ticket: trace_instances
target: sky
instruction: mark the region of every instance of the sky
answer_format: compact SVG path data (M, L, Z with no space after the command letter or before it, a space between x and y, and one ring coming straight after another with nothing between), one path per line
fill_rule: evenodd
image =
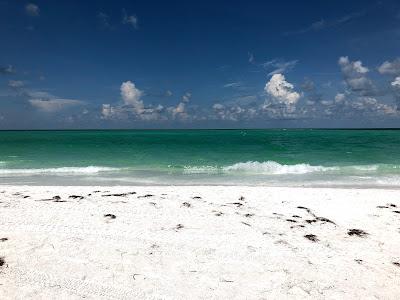
M400 127L400 2L392 0L374 1L223 1L123 1L36 0L32 2L15 0L0 0L0 129L179 128L209 128Z

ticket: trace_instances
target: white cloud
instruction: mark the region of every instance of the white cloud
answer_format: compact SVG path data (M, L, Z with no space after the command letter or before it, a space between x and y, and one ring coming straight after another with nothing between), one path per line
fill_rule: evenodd
M82 105L84 104L84 102L79 100L67 99L30 99L29 101L32 106L42 111L51 113L52 112L56 112L62 110L66 108Z
M138 18L134 15L128 15L125 9L123 9L123 16L122 23L125 24L131 25L134 29L138 29Z
M348 57L347 56L345 57L340 57L338 62L342 69L342 72L347 75L350 76L356 74L364 74L370 71L369 70L369 69L363 66L361 61L356 61L350 62Z
M264 89L268 94L272 96L275 100L288 106L295 105L298 101L301 95L294 90L294 86L290 83L285 80L285 76L281 74L274 74L266 85Z
M9 80L8 85L9 87L16 88L20 88L24 86L24 82L23 81L15 80Z
M40 11L39 7L36 4L30 3L25 6L25 11L29 16L33 16L36 17L40 15Z
M226 107L225 106L219 103L214 104L212 107L214 110L222 110Z
M170 107L167 109L170 114L171 114L173 119L179 118L178 119L186 120L190 117L189 116L186 110L187 102L188 104L192 96L192 94L188 92L182 96L182 101L175 107Z
M192 94L188 92L186 93L182 96L182 101L186 103L188 103L190 100L192 96Z
M342 103L344 102L346 98L345 94L341 93L338 93L335 97L335 103Z
M400 88L400 76L398 77L396 77L392 83L391 81L391 86L395 87L396 88Z
M121 95L123 100L126 105L129 105L134 107L136 112L140 114L143 110L144 106L143 102L140 98L142 97L143 93L143 92L136 88L135 84L131 81L127 81L122 83L120 89Z
M374 94L376 92L376 88L370 79L365 76L369 72L368 68L363 66L361 61L350 61L348 57L340 57L338 63L340 67L346 83L349 88L354 92L360 93L360 94L365 96Z
M384 74L395 75L399 75L400 73L400 58L398 58L392 61L393 62L386 61L380 66L378 68L379 73Z

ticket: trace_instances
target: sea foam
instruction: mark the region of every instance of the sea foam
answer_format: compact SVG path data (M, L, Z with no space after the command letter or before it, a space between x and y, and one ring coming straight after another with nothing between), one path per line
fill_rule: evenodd
M308 164L303 163L301 164L287 165L283 164L273 161L260 162L254 161L248 161L234 164L223 168L223 170L227 172L236 171L252 173L263 174L270 174L274 175L285 174L304 174L308 173L330 171L337 170L337 167L331 167L315 166Z

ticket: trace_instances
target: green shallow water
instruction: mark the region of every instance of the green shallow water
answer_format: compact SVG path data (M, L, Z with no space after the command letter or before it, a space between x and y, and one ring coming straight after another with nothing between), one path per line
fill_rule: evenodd
M378 185L398 187L400 183L400 130L311 130L153 130L89 131L0 131L0 181L5 184L214 184L279 185Z

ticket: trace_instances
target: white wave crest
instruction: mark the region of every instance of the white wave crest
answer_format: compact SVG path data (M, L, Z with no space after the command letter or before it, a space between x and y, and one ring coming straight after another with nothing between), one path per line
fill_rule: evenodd
M183 173L186 174L215 174L220 172L220 170L218 167L214 166L184 166L184 170Z
M284 174L304 174L308 173L330 171L339 169L336 167L332 167L314 166L307 164L301 163L303 164L287 165L281 164L274 161L259 162L255 161L249 161L242 163L237 163L233 165L229 166L223 168L224 171L229 172L236 171L252 173L277 175Z
M106 167L92 166L86 167L63 167L55 168L23 169L0 169L0 174L8 174L12 175L25 174L93 174L101 172L112 171L116 171L121 169L115 168Z

